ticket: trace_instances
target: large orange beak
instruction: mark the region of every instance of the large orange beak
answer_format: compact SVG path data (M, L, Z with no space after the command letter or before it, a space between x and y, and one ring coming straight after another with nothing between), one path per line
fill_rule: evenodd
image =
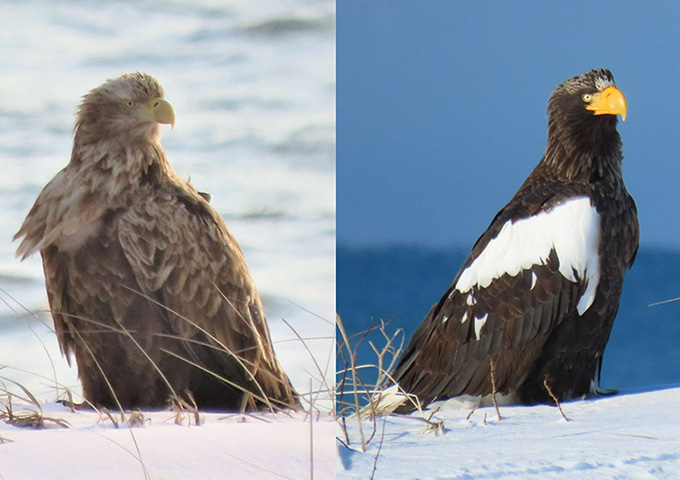
M625 121L627 112L627 105L625 97L621 91L617 87L609 86L601 92L595 93L593 96L593 101L585 109L593 111L595 115L602 115L606 114L613 115L621 115L623 121Z

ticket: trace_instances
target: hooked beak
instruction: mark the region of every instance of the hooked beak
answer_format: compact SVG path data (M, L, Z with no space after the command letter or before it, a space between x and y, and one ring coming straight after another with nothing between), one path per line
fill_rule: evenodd
M613 115L621 115L623 121L625 121L627 112L627 105L625 97L621 91L617 87L609 86L601 92L595 93L593 96L593 101L585 108L588 110L593 111L595 115L602 115L606 114Z

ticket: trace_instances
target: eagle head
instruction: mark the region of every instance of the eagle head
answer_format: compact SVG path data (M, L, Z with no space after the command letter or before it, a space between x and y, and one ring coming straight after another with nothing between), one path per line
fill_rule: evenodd
M93 142L102 137L121 137L122 141L138 140L142 139L153 140L160 137L160 124L168 124L174 127L175 119L174 109L168 101L164 99L164 91L157 79L150 75L138 72L122 75L107 81L84 96L77 113L76 128L76 136L86 137Z
M625 97L615 84L614 77L609 69L594 69L589 72L571 78L556 87L551 96L548 103L548 114L550 119L564 125L573 125L581 130L607 127L616 128L616 116L620 114L624 121L627 113L627 105Z
M620 137L616 129L618 114L625 120L627 112L626 96L616 87L612 72L607 69L594 69L586 73L570 78L556 87L548 102L548 146L544 160L544 164L549 166L557 176L570 180L582 179L589 180L594 173L598 178L605 174L605 170L619 169L622 156Z

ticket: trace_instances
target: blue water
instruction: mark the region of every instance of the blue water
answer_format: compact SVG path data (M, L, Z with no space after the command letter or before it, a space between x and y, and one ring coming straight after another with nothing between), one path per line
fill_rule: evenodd
M433 304L437 302L455 276L467 253L464 249L440 250L416 247L393 246L389 247L354 249L339 247L337 251L337 307L348 334L358 333L368 328L372 321L389 320L388 333L394 333L398 327L404 330L406 344ZM652 303L680 296L680 253L650 248L641 248L633 268L627 273L619 312L605 353L601 382L604 387L621 389L652 388L669 383L680 383L680 358L677 353L680 340L680 301L649 307ZM374 364L376 357L367 341L372 340L378 347L386 344L380 334L374 331L358 347L358 364ZM375 371L363 371L362 380L370 382L375 378ZM345 367L341 356L336 362L339 369Z

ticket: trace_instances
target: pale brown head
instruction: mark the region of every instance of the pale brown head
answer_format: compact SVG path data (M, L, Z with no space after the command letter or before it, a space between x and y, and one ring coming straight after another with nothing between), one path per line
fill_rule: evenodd
M170 103L165 100L162 86L153 76L138 72L123 75L107 81L84 96L78 110L75 130L76 136L86 143L94 142L103 137L110 139L121 136L126 141L152 140L157 139L160 133L160 124L168 124L174 127L175 113Z

